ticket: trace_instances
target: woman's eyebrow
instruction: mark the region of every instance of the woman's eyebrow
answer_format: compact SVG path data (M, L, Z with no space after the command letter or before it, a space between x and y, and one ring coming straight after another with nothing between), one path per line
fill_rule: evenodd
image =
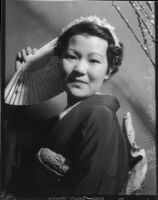
M105 59L103 55L98 52L91 52L90 51L89 56L96 55L102 57L100 58L104 60ZM69 50L74 52L72 53L74 53L78 56L80 56L82 54L76 50L72 48L68 48L67 51L69 51Z
M78 56L80 56L82 54L76 50L72 48L67 48L67 51L69 51L69 50L74 52L72 53L74 53Z
M88 55L93 56L91 55L96 55L100 57L104 60L104 56L98 52L92 52Z

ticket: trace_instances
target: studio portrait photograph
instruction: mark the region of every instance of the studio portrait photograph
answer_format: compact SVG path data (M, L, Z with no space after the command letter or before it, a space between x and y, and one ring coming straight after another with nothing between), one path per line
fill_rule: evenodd
M140 200L144 196L157 196L156 126L155 59L155 1L76 1L6 0L3 4L3 20L4 24L2 37L4 50L3 55L2 77L3 82L1 90L2 95L1 144L1 172L0 199L29 200L49 200L55 198L88 198L119 199L123 200L131 196Z

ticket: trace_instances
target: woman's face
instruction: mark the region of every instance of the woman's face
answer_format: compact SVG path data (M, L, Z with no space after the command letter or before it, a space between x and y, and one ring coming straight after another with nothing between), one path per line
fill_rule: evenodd
M70 38L66 49L63 53L61 60L61 65L64 78L64 86L66 91L70 97L81 98L87 97L98 92L99 92L103 82L106 75L108 65L107 61L106 50L107 52L108 43L104 40L100 38L95 36L85 35L75 35Z

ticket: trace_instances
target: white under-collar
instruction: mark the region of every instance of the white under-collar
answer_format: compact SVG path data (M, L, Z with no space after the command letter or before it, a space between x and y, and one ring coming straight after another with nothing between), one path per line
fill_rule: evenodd
M73 105L69 107L59 114L59 120L63 118L67 113L68 115L68 111L69 112L81 102L80 100L79 102L78 102ZM94 93L100 95L105 95L103 93L97 92L98 93Z
M78 105L81 101L80 101L75 104L69 107L62 112L61 112L59 116L59 120L63 118L67 113L71 111L74 107Z

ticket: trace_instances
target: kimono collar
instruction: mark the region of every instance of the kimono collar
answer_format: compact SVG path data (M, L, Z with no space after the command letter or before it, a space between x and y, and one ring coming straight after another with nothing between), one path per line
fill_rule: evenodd
M78 102L72 106L67 108L59 115L59 119L63 118L65 115L78 105L78 104L86 107L91 105L91 106L95 105L93 106L100 105L104 105L108 107L114 111L115 112L119 109L120 105L120 104L116 97L115 97L111 95L107 95L99 93L100 94L95 94L85 99Z
M101 102L99 103L103 105L104 105L112 109L112 110L116 112L120 107L120 104L118 100L115 96L111 95L99 94L94 94L89 100L91 99L93 101L97 103Z

